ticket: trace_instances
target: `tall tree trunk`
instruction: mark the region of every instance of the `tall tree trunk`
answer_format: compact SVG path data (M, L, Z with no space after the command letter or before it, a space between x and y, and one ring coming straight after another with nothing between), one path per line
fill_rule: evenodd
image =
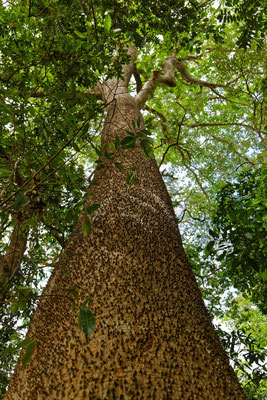
M95 196L88 196L86 204L100 203L100 208L93 214L91 235L84 236L82 232L83 213L61 260L50 279L44 294L33 317L28 335L36 341L36 346L31 362L22 369L18 363L5 400L49 400L152 399L241 400L245 398L212 325L202 299L201 294L185 256L171 202L155 160L144 158L139 143L134 150L119 150L116 161L124 165L124 171L119 170L107 157L102 160L105 167L95 173L94 182L99 183L90 187ZM109 88L104 97L107 103L113 96L115 100L109 105L103 135L103 142L111 142L117 133L120 138L128 134L124 132L132 129L132 122L142 118L135 99L128 94L125 85L119 85L115 79L108 82ZM96 330L87 343L71 310L71 302L62 287L78 286L80 302L90 297L89 305L96 319ZM126 184L125 174L135 167L137 184Z

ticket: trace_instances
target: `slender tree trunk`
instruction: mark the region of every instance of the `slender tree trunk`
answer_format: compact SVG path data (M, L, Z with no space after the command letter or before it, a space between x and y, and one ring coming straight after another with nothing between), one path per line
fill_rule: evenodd
M20 263L26 249L28 232L28 229L24 227L22 221L18 220L11 235L10 241L7 249L5 255L0 255L0 284L1 288L0 295L0 307L2 307L5 302L7 296L10 289L9 281L19 272Z
M88 195L86 204L100 203L101 207L92 215L92 233L85 237L82 232L82 214L61 260L50 280L33 318L28 335L36 341L36 346L31 362L22 369L18 363L5 400L51 400L150 399L241 400L245 398L212 325L195 280L184 253L172 205L155 160L144 158L139 145L133 150L120 150L116 160L125 166L122 172L109 159L103 158L104 169L96 171L94 179L99 185L92 185L90 190L95 196ZM132 122L142 118L135 99L128 94L125 85L118 85L114 79L108 82L108 92L104 95L106 103L111 100L112 91L115 100L109 105L103 135L103 142L111 142L117 133L120 138L128 134L124 132L132 129ZM60 288L77 286L81 302L90 297L89 305L96 319L96 329L87 343L71 310L71 301ZM137 184L126 184L125 174L135 167Z

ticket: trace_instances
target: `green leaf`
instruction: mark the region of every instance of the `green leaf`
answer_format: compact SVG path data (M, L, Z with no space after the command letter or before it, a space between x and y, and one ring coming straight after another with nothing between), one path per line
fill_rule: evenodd
M13 353L17 352L21 349L25 347L26 347L33 342L31 338L28 338L18 342L17 345L13 346L10 346L4 350L3 355L4 356L6 356Z
M141 143L141 147L143 154L145 157L146 158L154 158L154 153L153 148L147 140L142 140Z
M134 140L134 137L130 136L128 136L124 137L121 141L121 145L124 146L130 143Z
M84 134L88 132L89 127L89 123L87 122L82 129L82 134Z
M137 184L137 180L135 174L136 167L133 167L130 173L129 171L126 176L126 182L127 184L134 183L132 184Z
M131 180L131 173L127 173L126 178L126 183L129 184Z
M212 252L215 242L213 240L209 242L206 247L205 250L206 253L209 254Z
M218 236L217 235L215 231L210 228L209 230L209 234L214 238Z
M72 145L76 152L79 152L80 150L79 146L74 142L73 141Z
M140 115L137 120L137 127L140 128L141 122Z
M73 48L76 52L81 46L83 42L81 40L77 40L74 45Z
M30 338L26 338L28 339L25 339L20 342L19 343L17 347L19 348L23 348L26 347L34 341Z
M115 162L115 166L121 171L125 170L124 169L123 165L121 163L117 162Z
M116 133L114 144L115 142L115 146L117 150L120 146L120 140L118 135Z
M131 131L126 131L129 135L134 137L135 135L135 133Z
M88 215L85 215L82 223L82 232L85 237L89 235L91 231L91 223L90 219Z
M78 31L79 30L74 30L74 32L78 37L83 38L83 39L87 37L86 34L84 34Z
M128 136L124 138L123 138L121 142L121 147L125 149L129 148L130 149L134 149L136 144L136 138L132 136Z
M145 125L147 129L151 127L153 122L155 118L154 116L151 116L145 119Z
M101 149L97 147L95 147L95 150L98 156L102 155L101 154Z
M76 304L74 300L71 307L72 314L73 313L75 316L76 312Z
M114 157L113 158L114 154L113 152L108 153L108 151L105 151L105 152L104 156L108 159L113 159Z
M142 129L142 132L147 136L151 136L152 134L152 132L150 130L146 129Z
M5 169L0 169L0 178L8 177L10 173L10 171Z
M111 27L111 18L109 14L107 14L105 18L104 26L104 30L107 34L110 31Z
M34 107L33 106L29 106L28 109L29 113L33 116L35 116L36 113Z
M137 184L137 180L135 174L132 174L131 178L131 182L134 184Z
M99 203L95 203L95 204L87 206L86 209L85 208L87 214L90 215L100 207L100 204Z
M259 271L259 274L261 278L265 281L267 281L267 267L265 270L261 271Z
M15 198L15 202L14 206L15 210L18 210L29 203L29 201L22 193L18 192L17 194L16 192Z
M26 351L21 358L21 362L23 367L28 363L29 363L32 357L33 351L36 345L35 341L34 341L30 340L32 341L27 345L27 347Z
M103 164L99 164L96 168L96 170L100 170L104 168L106 166Z
M80 311L78 317L78 325L81 330L83 330L83 331L88 342L89 338L94 331L95 329L95 319L93 314L89 308L85 307L85 304L88 302L89 298L86 302L85 301L80 309Z

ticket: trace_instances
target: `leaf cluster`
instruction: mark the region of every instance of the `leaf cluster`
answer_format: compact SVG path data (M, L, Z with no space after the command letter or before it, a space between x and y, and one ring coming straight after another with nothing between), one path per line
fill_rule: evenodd
M266 244L266 194L267 181L266 168L264 167L254 171L248 170L238 175L235 181L226 183L218 192L216 199L217 207L212 219L212 229L210 229L210 233L213 238L206 246L206 254L213 256L216 261L223 264L225 269L225 274L229 274L234 286L242 292L247 292L251 297L254 302L258 305L262 312L266 314L267 294L267 288L266 283L267 279L266 258L267 251Z

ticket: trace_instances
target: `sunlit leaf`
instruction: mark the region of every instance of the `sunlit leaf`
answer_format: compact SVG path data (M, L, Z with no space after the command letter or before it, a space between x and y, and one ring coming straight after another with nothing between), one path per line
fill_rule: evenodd
M107 14L105 18L104 26L104 30L107 34L110 31L111 27L111 18L109 14Z

